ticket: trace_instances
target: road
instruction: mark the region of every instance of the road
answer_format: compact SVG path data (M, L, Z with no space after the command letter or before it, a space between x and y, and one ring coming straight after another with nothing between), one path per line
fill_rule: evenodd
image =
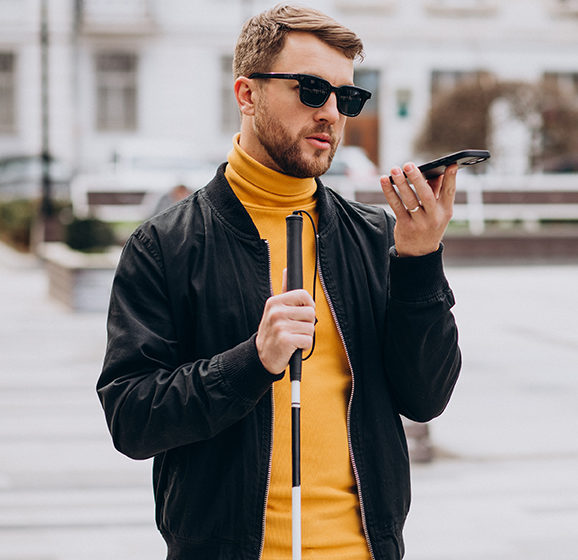
M406 560L575 560L578 547L578 325L578 264L550 266L449 267L447 273L457 298L455 313L459 323L464 357L464 369L452 400L443 416L429 424L437 459L412 467L413 503L406 529ZM113 450L94 389L105 344L104 313L73 313L48 298L44 270L34 258L17 255L0 244L0 560L159 560L165 557L165 546L155 528L151 483L151 461L131 461Z

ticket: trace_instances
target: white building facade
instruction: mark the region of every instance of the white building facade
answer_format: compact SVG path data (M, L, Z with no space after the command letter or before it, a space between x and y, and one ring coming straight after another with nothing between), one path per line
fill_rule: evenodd
M232 95L231 61L234 44L243 21L252 14L277 3L254 0L46 0L49 35L48 54L48 128L51 153L80 171L102 166L129 148L143 153L180 151L183 156L197 159L224 160L239 121ZM536 81L552 73L578 98L578 0L321 0L302 3L325 11L357 32L365 42L366 60L357 67L356 81L374 91L374 96L357 123L352 122L346 141L363 146L384 170L416 156L413 145L430 107L433 92L471 73L489 73L499 78ZM42 47L40 39L43 0L0 0L0 157L42 152Z

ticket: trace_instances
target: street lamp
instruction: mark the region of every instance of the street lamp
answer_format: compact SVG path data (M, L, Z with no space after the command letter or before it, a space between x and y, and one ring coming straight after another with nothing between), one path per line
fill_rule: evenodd
M51 165L49 119L49 44L47 0L41 0L41 27L40 32L41 76L41 135L42 139L41 152L41 196L39 234L39 241L54 241L56 235L54 215L54 207L52 197L52 186Z

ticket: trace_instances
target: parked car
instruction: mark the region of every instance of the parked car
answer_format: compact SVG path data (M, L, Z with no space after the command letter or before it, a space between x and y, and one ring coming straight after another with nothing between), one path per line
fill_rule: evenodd
M40 155L24 154L0 157L0 198L14 198L27 199L40 197L42 186L42 163ZM72 171L70 167L59 159L53 159L50 164L50 174L52 181L52 195L56 198L68 198Z
M321 178L324 183L338 192L347 198L355 199L355 191L380 190L379 179L380 175L376 166L369 158L361 147L355 146L340 146L335 155L330 168Z

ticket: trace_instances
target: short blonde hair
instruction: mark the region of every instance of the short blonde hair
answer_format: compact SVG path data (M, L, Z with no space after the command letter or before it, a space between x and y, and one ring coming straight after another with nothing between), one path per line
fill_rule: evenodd
M310 8L285 5L279 5L249 19L243 27L236 45L233 62L233 73L235 79L241 76L248 76L254 72L267 72L284 46L285 38L290 31L297 31L311 33L327 44L339 50L349 59L363 58L363 45L361 40L354 32L323 13Z

